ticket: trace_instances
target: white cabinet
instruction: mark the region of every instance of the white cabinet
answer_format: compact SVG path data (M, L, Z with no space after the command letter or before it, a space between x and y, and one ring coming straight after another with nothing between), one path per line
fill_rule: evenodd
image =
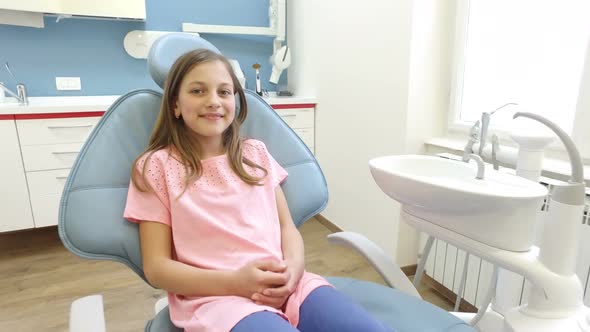
M59 205L64 186L71 169L62 169L60 170L51 170L35 172L27 172L27 177L33 214L34 218L35 227L41 227L57 225L58 221Z
M13 0L0 0L0 9L19 11L34 12L53 14L74 15L116 18L125 18L145 20L146 16L145 4L145 0L104 0L100 1L82 0L21 0L17 1Z
M315 144L315 109L312 107L297 108L294 104L292 108L283 108L275 107L275 110L284 121L290 126L309 148L314 154Z
M21 166L25 171L35 227L41 227L57 225L59 205L65 182L72 166L89 134L100 119L100 117L67 117L63 118L16 120L23 162Z
M0 151L2 163L0 167L0 232L4 232L30 228L34 227L26 180L22 161L14 119L0 117Z
M25 170L26 172L47 170L52 169L60 169L71 168L81 149L84 142L75 142L77 143L41 145L27 146L21 145L21 149Z
M64 143L84 142L92 129L98 122L101 117L67 117L65 118L41 119L21 120L17 120L17 124L20 138L20 144L25 146L32 145L57 144Z

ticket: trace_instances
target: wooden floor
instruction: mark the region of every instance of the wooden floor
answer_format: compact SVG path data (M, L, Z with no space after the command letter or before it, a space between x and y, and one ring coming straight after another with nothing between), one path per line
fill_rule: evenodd
M146 321L153 316L154 304L157 299L164 296L163 291L151 288L125 266L116 262L84 260L73 255L62 246L55 227L43 229L9 234L0 234L0 331L21 331L66 332L68 327L69 309L71 302L78 298L94 294L103 294L108 332L131 331L143 331ZM306 269L317 274L335 276L345 276L383 283L379 276L359 255L348 249L328 244L325 238L331 231L313 218L300 229L304 239L306 248ZM426 285L419 290L425 299L447 310L453 306Z

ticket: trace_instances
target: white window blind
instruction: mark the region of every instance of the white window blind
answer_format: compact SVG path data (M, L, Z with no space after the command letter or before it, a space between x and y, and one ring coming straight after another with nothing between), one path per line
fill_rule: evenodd
M590 36L590 0L545 1L521 0L496 0L492 1L471 1L462 15L467 15L462 36L464 49L460 57L462 61L458 68L455 88L454 120L462 122L473 122L479 119L482 112L491 110L510 102L519 103L493 115L491 126L498 128L507 128L515 111L523 111L537 113L554 121L568 133L572 132L580 92L590 94L590 91L579 90Z

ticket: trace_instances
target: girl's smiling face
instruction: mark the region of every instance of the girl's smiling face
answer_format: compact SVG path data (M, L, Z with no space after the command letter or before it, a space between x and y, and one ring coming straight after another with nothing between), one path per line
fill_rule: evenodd
M230 125L235 118L236 104L232 79L227 67L223 62L217 60L206 62L195 66L188 72L182 80L175 106L174 113L177 118L181 116L184 123L197 137L202 142L208 141L210 143L216 141L222 142L222 134Z

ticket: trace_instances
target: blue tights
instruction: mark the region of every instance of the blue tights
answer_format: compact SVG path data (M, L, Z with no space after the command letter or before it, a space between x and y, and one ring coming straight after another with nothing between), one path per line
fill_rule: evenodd
M304 301L300 308L300 319L297 328L294 327L278 314L267 311L262 311L254 313L244 318L234 326L231 332L252 332L259 331L294 332L298 331L305 332L356 332L360 331L367 332L394 332L371 316L359 305L353 302L348 298L333 288L328 286L323 286L313 290Z

